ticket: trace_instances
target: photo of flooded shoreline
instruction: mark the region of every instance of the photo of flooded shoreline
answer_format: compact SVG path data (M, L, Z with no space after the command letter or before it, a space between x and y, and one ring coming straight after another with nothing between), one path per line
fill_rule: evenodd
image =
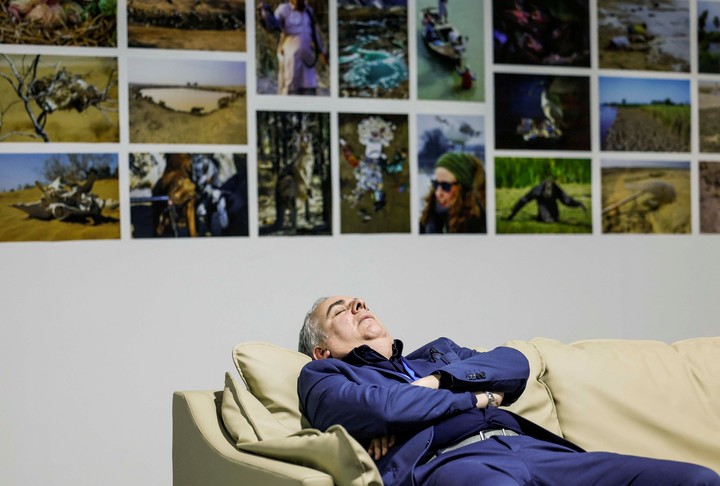
M598 0L598 32L599 68L661 71L690 72L690 21L688 0L642 0L638 1L616 0Z
M686 152L690 150L691 119L690 106L690 83L686 80L677 80L646 78L628 78L600 77L599 86L601 149L608 151Z
M246 72L244 62L143 59L129 59L129 93L130 141L134 143L190 143L245 144L247 139Z
M117 162L117 155L105 153L64 154L60 153L40 154L0 154L0 242L120 239L120 212Z
M14 55L0 54L0 142L60 142L103 143L119 141L117 66L117 58L38 55Z
M338 0L337 16L338 20L338 63L340 96L347 97L405 99L409 98L408 24L407 11L407 0L387 0L382 2Z
M689 234L691 230L690 170L690 162L680 161L615 160L601 160L602 233Z
M128 46L145 48L229 51L246 52L245 11L245 0L127 0Z

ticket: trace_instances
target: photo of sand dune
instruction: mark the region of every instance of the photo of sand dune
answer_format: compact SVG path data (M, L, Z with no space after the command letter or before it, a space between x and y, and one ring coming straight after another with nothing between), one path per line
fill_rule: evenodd
M0 116L0 142L55 142L110 143L119 141L117 67L117 58L95 57L38 55L14 55L0 54Z
M120 219L117 154L0 154L0 242L120 239Z
M247 135L246 63L230 61L206 61L182 59L130 58L128 62L129 96L130 142L137 143L247 144Z
M690 162L632 160L603 160L601 163L602 233L689 234L691 230Z
M700 216L700 233L720 233L720 162L713 162L701 161L699 164L699 180L700 202L699 206Z

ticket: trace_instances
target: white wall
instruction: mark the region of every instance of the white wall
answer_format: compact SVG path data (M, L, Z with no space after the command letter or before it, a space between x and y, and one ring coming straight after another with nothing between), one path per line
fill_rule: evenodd
M266 340L293 348L304 312L316 297L330 292L363 296L394 333L411 348L441 334L474 346L495 346L507 340L547 336L567 342L587 338L648 338L669 341L718 333L716 312L720 262L716 238L696 236L602 236L556 237L460 236L459 237L377 236L160 241L81 242L45 244L5 244L0 247L2 311L0 342L0 485L171 484L171 395L175 389L220 389L225 371L232 370L231 347L239 341Z

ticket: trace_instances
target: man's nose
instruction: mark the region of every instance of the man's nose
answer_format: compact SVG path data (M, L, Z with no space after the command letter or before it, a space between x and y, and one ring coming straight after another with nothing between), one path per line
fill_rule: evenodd
M362 299L357 298L353 300L352 305L352 312L355 313L359 312L362 309L367 311L367 307L364 300Z

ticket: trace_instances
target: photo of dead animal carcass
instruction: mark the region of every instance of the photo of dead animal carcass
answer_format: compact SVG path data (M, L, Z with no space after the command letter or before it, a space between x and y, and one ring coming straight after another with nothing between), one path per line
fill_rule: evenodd
M258 111L257 117L258 210L259 235L332 235L332 196L330 158L330 129L328 113Z
M130 153L129 158L130 188L130 214L133 238L157 238L236 236L248 236L247 158L245 154L229 153Z
M0 0L0 42L11 44L96 47L117 47L117 11L116 0Z
M120 213L117 162L117 155L108 153L0 153L0 241L54 241L96 239L120 239Z
M601 160L602 233L686 234L691 232L690 163L685 161L641 160Z
M117 58L68 56L24 55L0 54L0 142L61 142L106 143L119 141L117 68Z
M146 48L246 52L245 0L127 0L128 46Z

